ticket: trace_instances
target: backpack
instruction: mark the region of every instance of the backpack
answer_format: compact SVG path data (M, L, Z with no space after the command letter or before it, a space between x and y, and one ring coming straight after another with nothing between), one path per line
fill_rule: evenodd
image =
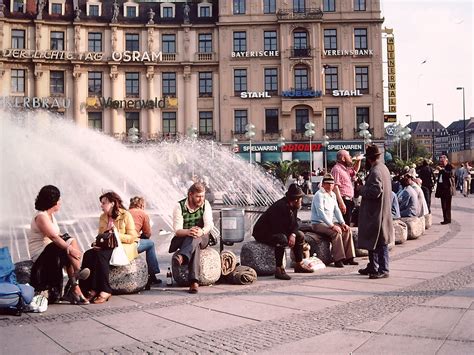
M29 285L17 284L15 272L15 267L12 261L8 247L0 248L0 312L17 315L21 315L22 312L25 306L32 302L34 291L33 287Z

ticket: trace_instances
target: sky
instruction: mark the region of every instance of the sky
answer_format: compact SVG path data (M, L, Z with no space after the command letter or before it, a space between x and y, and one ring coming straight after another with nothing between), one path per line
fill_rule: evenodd
M432 117L432 108L426 103L434 103L434 119L446 127L454 121L463 119L463 107L462 90L456 90L457 87L464 87L466 119L474 116L473 70L474 64L473 49L474 45L473 26L474 0L381 0L382 15L385 19L382 27L393 28L395 40L397 99L397 118L404 126L411 119L405 115L412 115L412 121L430 121Z

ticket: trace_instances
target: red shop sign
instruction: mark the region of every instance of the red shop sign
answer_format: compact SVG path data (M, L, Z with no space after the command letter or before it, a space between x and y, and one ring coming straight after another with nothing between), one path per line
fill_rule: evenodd
M310 151L310 147L309 143L286 143L286 145L282 147L282 152L308 152ZM320 143L312 143L311 146L311 151L321 151L322 149L322 144Z

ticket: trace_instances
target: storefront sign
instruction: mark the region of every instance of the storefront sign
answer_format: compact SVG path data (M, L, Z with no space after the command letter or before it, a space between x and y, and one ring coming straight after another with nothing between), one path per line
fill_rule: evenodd
M308 143L287 143L281 148L282 152L309 152L310 150L310 144ZM323 145L320 143L312 143L311 146L311 152L320 151L323 149Z
M373 54L373 49L353 49L351 50L323 50L324 55L327 56L372 56Z
M260 144L256 143L258 144L252 144L252 151L253 153L258 152L278 152L279 148L278 144ZM248 144L238 144L238 149L234 152L241 153L248 153L250 150L250 145Z
M241 91L240 96L242 99L257 98L271 98L271 97L268 92L264 91L266 92L242 92Z
M231 52L231 57L234 58L255 57L278 57L279 55L279 51L275 50L275 51L271 50L267 51L268 50L265 50L261 51L235 51Z
M387 38L387 56L388 78L388 103L389 113L397 113L396 104L396 79L395 56L395 50L394 39L393 35Z
M0 108L14 108L37 109L68 109L71 105L71 99L63 97L22 97L17 96L13 97L0 97Z
M327 146L327 151L337 151L341 150L354 151L363 151L364 149L364 144L363 142L353 141L331 141Z
M396 123L397 121L397 115L395 114L384 114L384 123Z
M105 53L101 52L83 52L79 53L66 51L50 50L38 50L16 49L5 49L0 51L0 57L16 59L44 59L61 61L64 60L77 60L95 62L107 61L122 62L157 62L162 61L162 52L144 52L134 51L112 52L111 56L105 56Z
M322 91L320 90L287 90L281 92L281 96L285 97L296 98L317 97L321 97L322 95Z
M144 109L167 108L177 108L177 98L165 98L159 99L155 96L154 100L148 99L128 99L116 100L109 97L101 97L99 98L91 97L87 99L85 105L82 104L81 107L99 109L105 109L109 108L118 109Z
M343 97L358 96L362 96L360 90L333 90L332 93L332 95L338 97L338 96Z

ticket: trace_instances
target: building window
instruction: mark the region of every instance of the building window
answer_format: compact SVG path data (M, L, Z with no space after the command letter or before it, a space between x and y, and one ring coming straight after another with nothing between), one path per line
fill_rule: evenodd
M356 110L356 127L358 128L361 123L364 122L365 122L370 125L369 116L369 107L357 107Z
M293 12L300 13L304 13L305 11L305 0L293 0Z
M126 133L128 133L129 129L134 128L138 129L138 131L140 131L139 116L139 112L125 112L126 126Z
M369 68L367 67L355 67L355 79L356 89L361 91L359 92L363 94L368 94L369 92Z
M233 51L236 52L244 52L247 50L246 43L246 32L233 32Z
M339 130L339 108L326 108L325 112L326 114L326 131L329 132L338 132Z
M354 11L366 11L366 1L364 0L354 0Z
M91 52L102 52L102 33L94 32L89 32L88 35L88 50Z
M101 96L102 94L102 72L88 72L88 96Z
M199 72L199 96L202 97L212 97L213 86L212 77L212 72Z
M53 3L55 2L51 3L51 14L62 15L62 4L60 3Z
M296 132L299 133L304 133L306 129L305 124L309 122L309 113L308 109L297 109L295 110L296 124Z
M163 95L173 97L177 96L176 95L176 73L172 72L164 72L162 75L162 89Z
M333 50L337 49L337 30L335 29L325 29L324 32L324 49L327 50Z
M139 51L139 34L135 34L127 33L125 35L125 50L130 51Z
M248 123L248 115L247 110L235 110L234 113L234 133L237 134L244 134L246 130L245 128Z
M309 88L308 79L308 70L307 68L297 67L294 71L294 81L295 89L298 90L305 90Z
M87 6L88 10L88 15L93 17L100 16L100 6L99 4L95 5L96 4L89 4L88 2Z
M198 38L199 44L199 53L211 53L212 51L212 34L208 33L204 33L206 34L199 34Z
M54 31L53 30L50 34L50 49L53 50L63 51L64 49L64 32Z
M25 49L25 30L12 29L11 34L11 48L16 49Z
M263 5L264 3L264 14L272 14L276 13L276 0L264 0Z
M163 112L162 116L163 120L162 125L163 129L163 133L168 134L176 134L176 112Z
M103 129L102 112L88 112L88 127L91 129L99 130L101 131Z
M23 69L11 69L11 92L14 93L24 93L25 91L25 70Z
M212 13L212 8L210 4L204 4L200 3L199 5L198 3L198 16L201 17L211 17Z
M279 131L278 118L278 109L266 109L265 112L265 132L268 133L278 133Z
M125 6L125 12L124 16L127 17L136 17L138 16L137 11L137 7L135 6Z
M269 51L275 51L278 49L277 44L277 32L275 31L264 31L264 50Z
M324 72L325 74L325 93L327 94L331 94L333 90L337 90L338 88L338 69L337 67L333 67L329 66L331 67L326 67Z
M264 69L264 73L265 91L267 92L271 95L277 95L278 91L278 70L275 68L266 68Z
M176 35L174 34L163 34L162 37L162 47L163 53L176 53Z
M241 92L243 92L247 91L247 69L234 69L234 94L235 96L239 96Z
M306 31L295 31L293 34L294 48L297 49L304 49L308 48L308 36Z
M128 72L130 73L125 73L126 91L126 96L129 97L138 97L139 95L139 73L137 72Z
M162 18L174 18L174 7L170 6L163 6L162 9Z
M211 111L200 111L199 114L199 134L202 135L208 135L213 133L213 115Z
M14 12L25 12L25 4L24 0L13 0L12 2L12 6L11 11Z
M354 31L354 43L355 49L366 49L368 48L367 43L367 29L365 28L355 28Z
M335 12L336 10L335 1L337 0L323 0L323 11L326 12Z
M246 0L233 0L233 14L245 14L246 10Z
M50 94L53 95L64 94L64 71L50 71Z

